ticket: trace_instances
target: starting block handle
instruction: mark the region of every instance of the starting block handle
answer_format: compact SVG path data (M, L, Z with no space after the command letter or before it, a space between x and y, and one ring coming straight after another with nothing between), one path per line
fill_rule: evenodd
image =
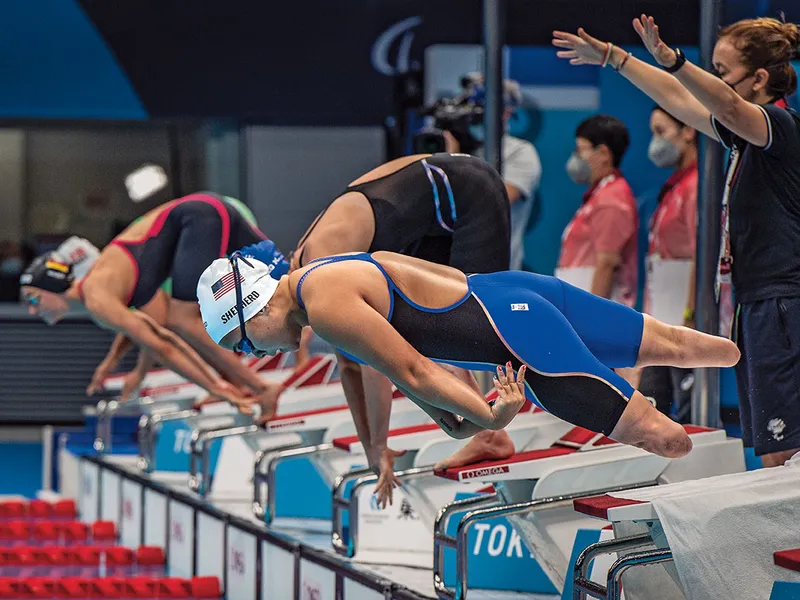
M276 516L277 487L276 482L277 467L283 461L313 454L320 454L332 451L336 447L331 443L326 443L304 447L298 447L298 444L292 444L257 453L254 467L254 489L253 512L255 516L263 520L266 524L270 524ZM267 486L267 499L265 507L261 492L261 487L265 482ZM269 455L270 459L265 473L262 469L263 463Z
M353 485L350 491L350 498L347 504L350 516L349 539L347 551L347 556L351 558L354 556L357 550L359 534L358 530L359 514L359 495L361 488L377 481L379 477L370 471L368 475L366 474L358 478ZM395 476L402 480L407 481L419 478L433 476L434 470L432 466L421 467L395 472Z
M352 556L349 546L351 538L346 544L344 539L343 512L350 514L351 502L351 498L344 498L344 492L345 488L348 483L372 475L377 479L372 470L373 469L365 468L351 471L343 475L337 476L334 482L332 493L332 546L337 553L344 556Z
M671 561L673 558L671 549L653 549L628 554L620 558L612 564L609 570L607 580L607 596L608 600L621 600L622 588L622 576L629 569L635 566L654 564Z
M654 544L649 533L598 542L586 547L577 558L574 567L573 600L586 600L588 594L598 598L606 598L607 589L591 581L589 577L589 567L591 563L597 556L642 548Z
M238 435L245 435L257 433L262 430L259 426L254 424L203 430L193 429L190 444L190 465L189 488L203 498L207 496L210 490L210 446L208 442ZM198 478L198 461L200 465L200 475Z
M200 413L197 410L192 409L166 413L162 413L150 415L141 415L138 426L139 438L139 453L138 466L144 473L152 473L156 467L156 447L160 429L159 425L165 422L180 420L196 416Z
M450 600L456 598L456 589L445 586L444 571L444 549L449 548L455 549L457 541L455 537L446 534L446 529L451 515L456 512L488 506L495 506L499 500L497 493L493 493L454 501L443 506L438 512L434 524L434 541L433 574L434 588L439 598Z

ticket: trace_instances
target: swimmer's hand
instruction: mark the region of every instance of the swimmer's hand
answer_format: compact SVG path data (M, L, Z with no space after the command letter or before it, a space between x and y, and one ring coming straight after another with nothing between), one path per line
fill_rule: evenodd
M112 367L108 361L103 360L96 368L91 381L86 390L87 396L90 396L102 392L104 389L104 381L111 371Z
M253 405L257 404L256 398L245 395L239 388L228 382L221 381L217 383L213 393L199 400L194 403L194 408L198 409L210 404L222 402L227 402L231 404L244 414L253 415Z
M145 376L139 369L134 369L133 371L129 372L124 381L121 393L120 400L122 403L127 401L136 394Z
M393 499L393 491L395 487L399 487L401 483L394 473L394 464L396 458L404 455L406 451L395 451L387 447L381 454L379 465L379 477L375 491L377 495L377 504L381 509L385 509L387 505L392 505Z
M260 425L274 418L276 414L278 405L279 398L285 388L281 383L264 382L265 388L253 397L254 402L260 405L261 410L260 417L256 420Z
M526 365L521 366L516 377L509 361L504 368L498 365L497 372L494 378L494 386L497 393L497 399L491 408L494 419L494 429L502 429L512 421L526 401L525 390L525 382Z
M568 59L571 65L602 65L608 47L608 43L600 40L589 35L582 27L577 30L577 35L560 31L554 31L553 36L552 45L564 49L557 52L557 57Z

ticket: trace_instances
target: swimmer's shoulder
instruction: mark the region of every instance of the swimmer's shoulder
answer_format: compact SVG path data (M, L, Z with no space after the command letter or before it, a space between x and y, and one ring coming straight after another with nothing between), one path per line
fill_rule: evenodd
M387 286L381 273L370 262L354 260L325 264L311 271L312 265L296 270L290 277L289 283L297 301L298 284L301 284L299 292L310 320L313 314L317 316L336 311L344 307L380 303L380 294L386 295Z

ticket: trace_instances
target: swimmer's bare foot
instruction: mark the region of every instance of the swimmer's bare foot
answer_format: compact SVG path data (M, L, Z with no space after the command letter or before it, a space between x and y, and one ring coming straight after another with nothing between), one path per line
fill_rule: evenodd
M635 392L619 421L609 437L619 442L640 448L657 455L669 458L679 458L689 453L692 448L692 442L685 430L682 426L657 410L653 406L641 393Z
M477 434L463 447L451 456L441 461L434 466L435 470L443 470L448 468L464 466L484 460L500 460L511 457L515 452L514 444L509 435L503 430L486 430Z

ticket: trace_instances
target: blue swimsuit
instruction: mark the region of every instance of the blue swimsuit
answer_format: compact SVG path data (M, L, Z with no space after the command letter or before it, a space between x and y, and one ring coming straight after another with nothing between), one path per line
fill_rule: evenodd
M633 366L637 360L643 329L643 316L632 309L581 290L554 278L526 272L510 271L467 276L468 291L459 301L447 307L434 309L417 305L399 289L380 264L368 253L319 258L297 283L297 301L305 311L300 290L306 277L316 269L330 263L354 260L368 262L378 268L387 281L391 298L387 320L419 353L432 360L474 370L491 371L510 360L516 371L523 364L527 365L526 383L529 391L544 409L564 420L597 432L610 434L635 390L611 369Z

